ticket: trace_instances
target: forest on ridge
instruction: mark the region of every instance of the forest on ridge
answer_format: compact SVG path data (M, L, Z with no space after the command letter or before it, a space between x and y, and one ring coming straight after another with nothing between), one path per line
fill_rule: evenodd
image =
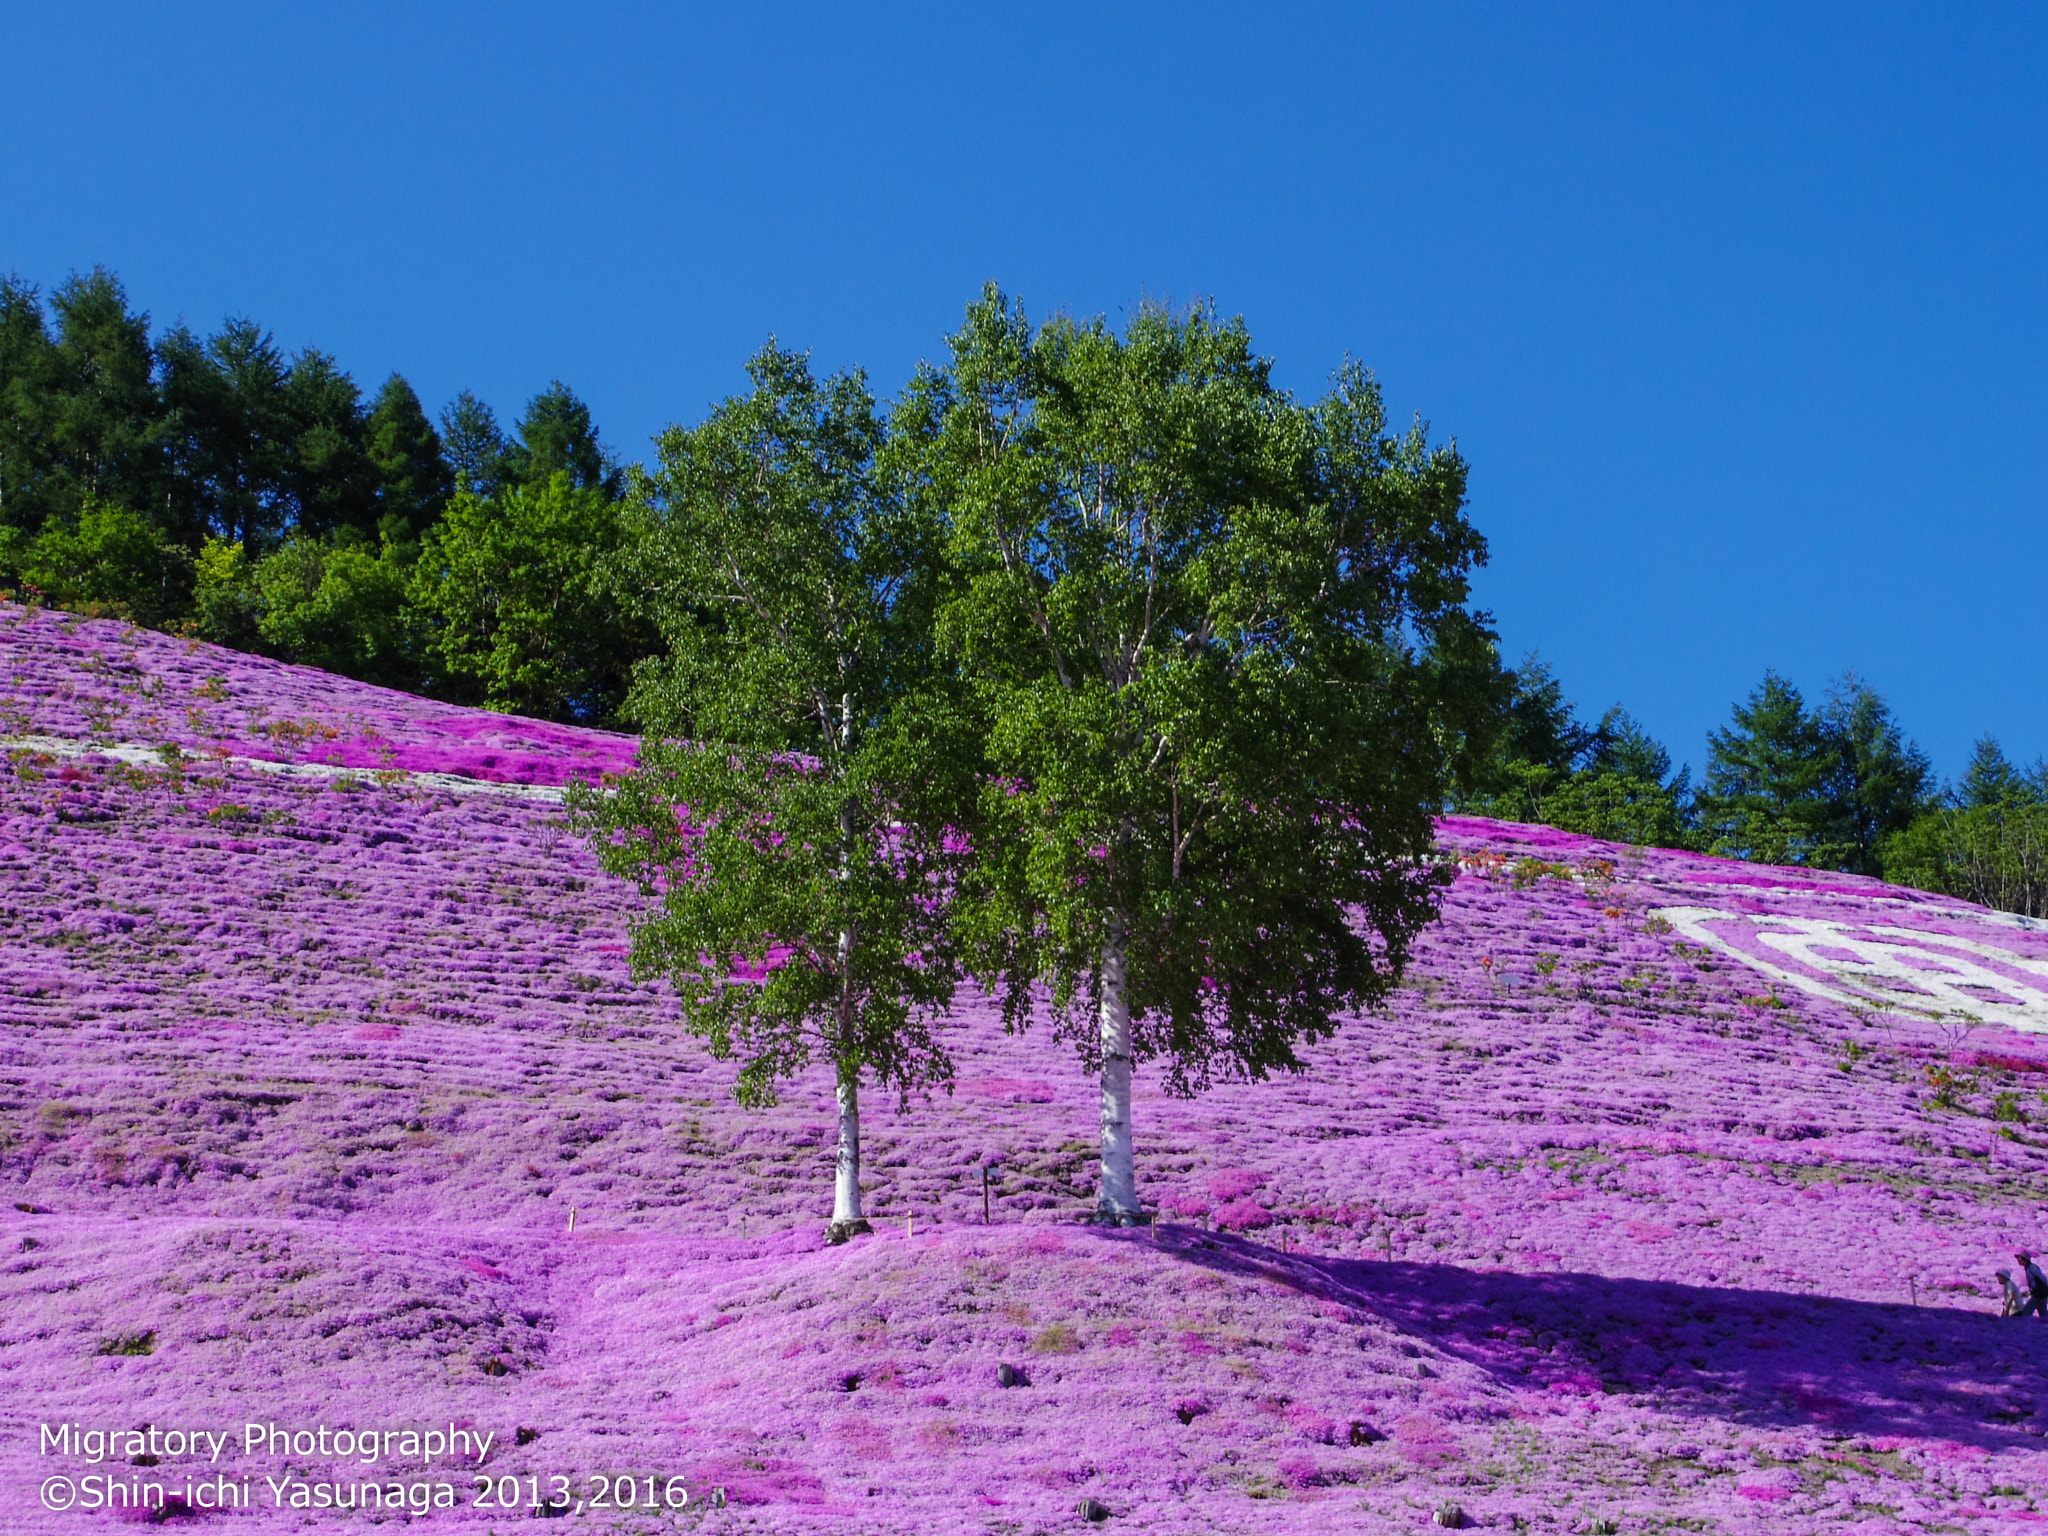
M507 430L489 405L466 390L433 412L396 372L368 393L336 358L310 345L288 352L256 321L234 317L206 336L182 324L156 329L103 267L43 289L18 275L0 279L0 594L211 641L434 698L558 721L634 728L634 669L663 657L646 557L663 512L655 480L603 442L588 405L559 380L532 397ZM1784 677L1768 673L1710 736L1698 778L1618 706L1587 722L1537 655L1507 666L1494 650L1472 693L1486 707L1460 715L1446 807L1628 842L1871 875L2034 916L2048 915L2048 767L2018 765L1987 735L1957 782L1942 783L1881 696L1851 675L1812 701Z

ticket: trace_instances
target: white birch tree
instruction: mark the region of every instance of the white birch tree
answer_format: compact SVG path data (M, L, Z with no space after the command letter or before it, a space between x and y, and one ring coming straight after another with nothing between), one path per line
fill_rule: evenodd
M660 627L668 654L639 672L627 708L645 727L638 769L572 802L608 870L636 879L655 906L633 926L634 971L671 978L687 1022L717 1057L741 1062L736 1094L748 1105L773 1103L779 1082L821 1059L833 1068L839 1133L829 1234L835 1242L869 1229L861 1192L860 1090L864 1079L905 1093L948 1082L951 1070L934 1027L957 981L944 905L961 845L947 830L963 819L974 779L956 751L961 738L930 639L943 568L938 524L891 489L877 458L887 434L861 377L815 381L803 356L770 345L749 364L754 391L720 404L702 425L663 434L658 471L634 488L631 553L615 567L616 585Z
M1025 1027L1043 996L1058 1034L1101 1075L1099 1221L1125 1225L1140 1218L1131 1105L1133 1067L1158 1058L1169 1090L1190 1094L1221 1073L1256 1078L1301 1066L1296 1045L1330 1036L1344 1012L1377 1003L1399 979L1413 936L1435 911L1432 815L1444 802L1453 755L1483 722L1495 692L1491 637L1466 607L1467 575L1485 547L1463 516L1465 467L1454 448L1429 446L1421 429L1390 435L1371 376L1347 366L1325 400L1304 406L1276 387L1241 323L1147 306L1120 336L1103 324L1058 320L1038 329L991 287L953 340L950 366L916 381L900 418L924 434L921 494L945 507L963 585L940 629L985 719L987 773L974 827L976 854L954 906L969 968L998 990L1011 1027Z

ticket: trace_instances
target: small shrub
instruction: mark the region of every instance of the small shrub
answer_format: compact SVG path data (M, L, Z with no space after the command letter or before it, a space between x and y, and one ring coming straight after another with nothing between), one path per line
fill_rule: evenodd
M1975 1087L1975 1076L1945 1063L1931 1063L1925 1069L1926 1080L1933 1091L1932 1101L1937 1107L1953 1110L1961 1107L1963 1097Z
M1554 878L1569 881L1573 878L1573 870L1567 863L1530 857L1520 860L1512 868L1511 879L1514 890L1523 890L1542 878Z
M1031 1342L1030 1349L1036 1354L1069 1354L1078 1352L1083 1345L1074 1327L1069 1323L1062 1321L1053 1323L1040 1332Z
M153 1329L141 1332L117 1336L102 1340L95 1352L97 1356L147 1356L153 1354L157 1335Z

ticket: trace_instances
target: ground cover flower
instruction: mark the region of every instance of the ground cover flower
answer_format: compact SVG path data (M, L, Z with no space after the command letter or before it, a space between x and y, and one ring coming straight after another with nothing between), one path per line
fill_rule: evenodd
M2042 1501L2046 1327L1998 1318L1994 1270L2046 1239L2048 1044L2029 1028L2048 932L1876 882L1615 847L1540 829L1452 817L1438 831L1460 874L1389 1012L1348 1022L1297 1077L1175 1101L1138 1079L1149 1230L1091 1230L1095 1087L1074 1065L968 997L945 1025L958 1091L870 1119L870 1239L827 1250L818 1195L831 1158L831 1079L821 1071L767 1113L733 1105L730 1073L678 1035L664 991L628 977L625 924L638 899L600 875L551 802L507 793L630 760L629 740L442 707L110 624L1 607L0 929L0 1466L11 1491L0 1530L65 1529L23 1500L53 1468L36 1426L467 1423L494 1429L493 1472L678 1478L728 1494L702 1530L1062 1529L1094 1498L1114 1529L1332 1531L1420 1528L1448 1501L1472 1523L1567 1531L1696 1520L1722 1532L2011 1528ZM368 722L474 792L392 768L292 779L256 766L280 741L242 728L249 717ZM320 1456L237 1459L236 1472L343 1477L346 1463ZM1959 1018L1944 987L1998 990L2005 1020ZM223 1529L301 1528L266 1506ZM491 1511L463 1509L434 1522L487 1530ZM1000 1165L985 1227L981 1169Z

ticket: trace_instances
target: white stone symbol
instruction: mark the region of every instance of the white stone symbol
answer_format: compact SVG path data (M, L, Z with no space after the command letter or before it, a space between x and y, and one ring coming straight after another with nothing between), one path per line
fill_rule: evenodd
M1700 907L1668 907L1655 912L1692 941L1706 946L1792 988L1860 1008L1939 1019L1973 1019L2026 1032L2048 1033L2048 961L1975 939L1878 923L1859 924L1800 917L1738 914ZM1732 943L1729 930L1739 924L1749 948ZM1778 965L1757 950L1775 952L1791 964Z

